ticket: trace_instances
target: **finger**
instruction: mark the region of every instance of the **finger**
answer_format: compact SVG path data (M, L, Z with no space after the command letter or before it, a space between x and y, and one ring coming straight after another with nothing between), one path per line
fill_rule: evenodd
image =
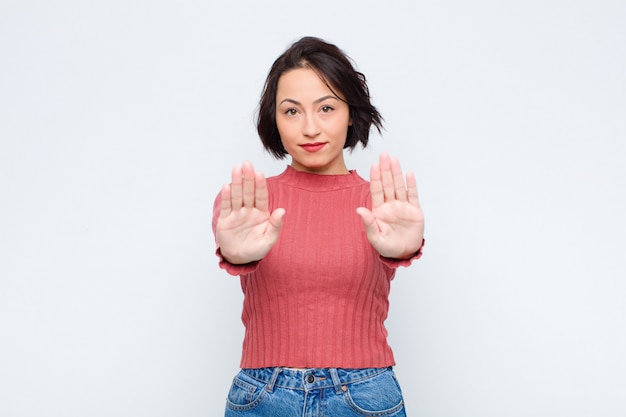
M231 187L229 184L225 184L222 188L220 197L221 201L220 210L220 217L224 217L230 214L232 210L231 195Z
M387 153L382 153L379 159L380 169L380 173L384 198L385 201L395 200L395 190L393 180L393 175L391 170L391 166L389 156Z
M370 190L372 201L372 207L378 207L384 203L384 199L383 188L381 180L380 168L378 163L372 163L370 171Z
M267 185L266 181L262 172L255 172L255 207L263 211L268 211L268 192Z
M247 208L253 208L255 203L255 176L254 169L251 163L245 160L242 167L243 177L243 193L242 191L243 206Z
M407 192L405 186L404 178L402 172L400 164L397 158L391 158L390 161L391 170L393 179L395 198L400 201L407 201Z
M243 203L242 198L243 189L242 178L242 171L240 166L235 166L232 171L232 177L230 189L230 197L232 210L237 210L241 208Z
M417 189L415 176L412 172L408 172L406 176L407 181L408 193L407 191L408 196L408 200L411 205L418 207L420 207L418 196L418 192Z

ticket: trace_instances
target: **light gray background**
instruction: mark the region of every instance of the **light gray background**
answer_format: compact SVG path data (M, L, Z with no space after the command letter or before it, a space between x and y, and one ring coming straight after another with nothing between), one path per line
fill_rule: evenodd
M90 2L1 0L0 13L0 413L3 417L220 416L230 381L237 370L243 329L239 319L242 299L238 281L217 269L210 226L212 201L234 164L250 159L269 176L282 171L287 161L276 162L262 151L252 120L263 82L272 61L300 35L317 35L338 44L352 56L369 80L374 101L386 118L386 133L372 138L372 149L355 151L348 163L367 178L369 166L384 149L416 173L427 222L427 247L423 259L399 273L392 287L392 308L387 322L410 415L440 417L495 416L626 416L625 235L626 3L619 1L559 1L319 2L110 1Z

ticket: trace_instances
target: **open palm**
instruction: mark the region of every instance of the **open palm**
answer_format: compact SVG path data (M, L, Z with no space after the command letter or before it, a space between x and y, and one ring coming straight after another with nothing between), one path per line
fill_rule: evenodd
M372 200L372 208L358 207L357 212L362 218L368 239L374 248L384 257L403 259L410 258L422 247L424 228L424 217L419 203L415 178L411 172L406 175L406 187L401 168L397 159L384 153L379 157L379 162L372 165L370 175L370 189Z
M231 184L224 185L221 192L220 214L217 220L216 231L216 236L220 251L225 260L233 264L243 264L259 260L265 256L276 242L282 225L282 221L285 211L280 208L271 213L268 209L268 193L266 181L261 172L255 172L251 163L246 161L242 166L233 168Z

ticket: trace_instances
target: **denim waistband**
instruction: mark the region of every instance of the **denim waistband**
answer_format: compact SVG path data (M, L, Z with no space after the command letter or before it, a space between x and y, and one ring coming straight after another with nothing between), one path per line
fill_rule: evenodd
M243 369L241 371L250 377L268 384L266 388L270 392L276 387L307 391L314 389L321 389L334 387L337 394L347 390L347 385L367 379L392 369L391 367L379 368L348 369L336 368L324 368L298 369L278 367L271 367L269 368Z

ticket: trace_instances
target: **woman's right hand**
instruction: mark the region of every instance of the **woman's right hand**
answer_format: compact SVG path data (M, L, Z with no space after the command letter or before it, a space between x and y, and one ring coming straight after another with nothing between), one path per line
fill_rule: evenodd
M275 209L270 215L268 208L268 189L263 173L254 171L252 164L246 160L243 165L234 167L232 171L232 182L223 186L221 193L221 205L216 227L216 236L222 257L231 264L244 264L262 259L276 243L283 223L284 209L280 208Z

